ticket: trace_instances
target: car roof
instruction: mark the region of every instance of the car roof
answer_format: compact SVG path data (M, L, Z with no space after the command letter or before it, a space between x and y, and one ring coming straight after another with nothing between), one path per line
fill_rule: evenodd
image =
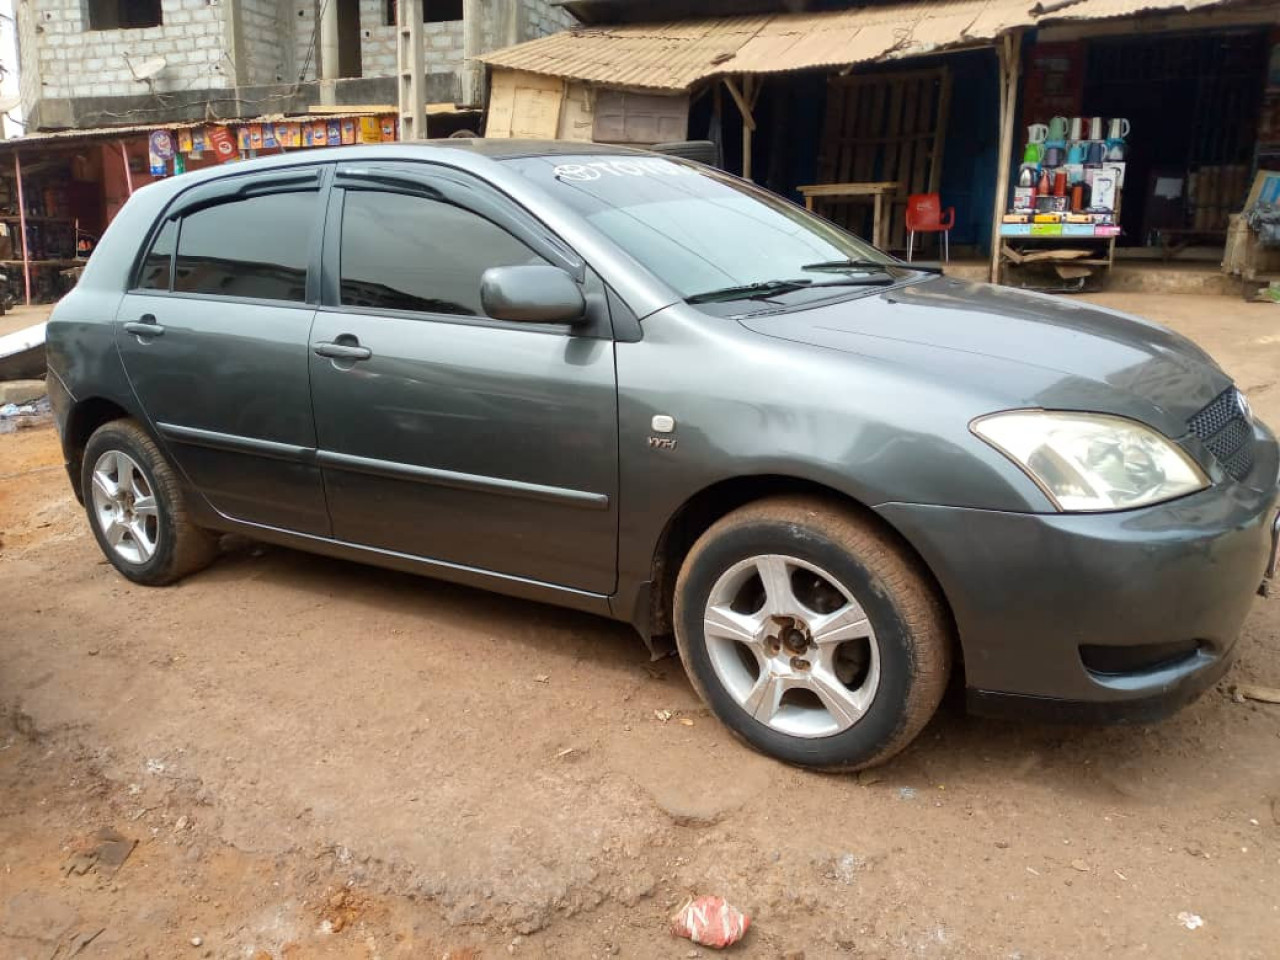
M296 150L261 158L232 162L154 181L138 189L109 225L87 265L79 285L89 288L123 289L140 239L148 234L156 218L175 196L197 186L226 178L263 173L305 165L398 160L432 162L483 175L497 173L498 161L522 158L586 155L645 156L646 152L632 148L574 141L455 138L446 139L328 147L322 150Z

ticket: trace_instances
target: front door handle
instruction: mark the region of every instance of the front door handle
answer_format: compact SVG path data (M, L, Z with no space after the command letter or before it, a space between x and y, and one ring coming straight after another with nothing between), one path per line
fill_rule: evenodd
M164 334L166 328L159 324L153 314L148 313L141 316L138 321L125 322L123 326L124 330L144 339L158 337Z
M317 342L314 346L314 352L317 356L343 360L367 360L372 356L372 352L369 348L361 346L357 343L325 342Z

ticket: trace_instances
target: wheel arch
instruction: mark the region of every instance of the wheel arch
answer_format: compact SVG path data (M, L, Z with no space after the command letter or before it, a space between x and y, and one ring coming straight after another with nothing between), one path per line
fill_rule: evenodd
M114 420L132 418L133 414L121 405L105 397L93 396L76 402L69 412L63 434L63 446L73 490L79 502L84 503L84 492L81 484L83 453L92 434L103 425Z
M963 674L963 658L952 606L944 588L920 552L897 528L865 504L846 493L822 483L797 477L777 474L732 477L716 482L694 493L674 512L660 534L653 553L647 610L636 612L648 620L637 625L646 637L670 637L673 633L674 587L685 558L697 539L717 521L731 512L757 500L784 494L808 494L852 511L887 534L909 556L936 591L950 623L955 666Z

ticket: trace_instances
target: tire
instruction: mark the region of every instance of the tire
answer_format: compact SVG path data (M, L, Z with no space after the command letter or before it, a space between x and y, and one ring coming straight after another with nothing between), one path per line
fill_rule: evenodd
M153 440L133 420L121 419L102 425L89 438L83 457L81 482L86 512L95 537L104 555L122 575L143 585L167 585L208 565L217 553L216 537L190 523L183 493L176 474ZM112 496L111 487L114 482L117 496Z
M678 649L692 683L704 702L733 732L758 750L786 762L807 767L853 770L883 762L910 743L934 714L946 687L951 667L952 635L947 608L922 565L877 524L838 502L807 496L782 496L754 502L720 519L699 538L684 561L676 582L674 618ZM798 611L794 618L778 609Z

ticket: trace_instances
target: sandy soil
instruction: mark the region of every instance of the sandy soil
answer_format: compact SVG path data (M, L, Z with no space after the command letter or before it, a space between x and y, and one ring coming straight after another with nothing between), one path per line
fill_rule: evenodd
M747 751L705 713L674 660L652 664L628 628L577 614L285 550L233 543L215 567L170 589L132 587L101 559L65 481L53 432L45 427L0 438L0 957L41 960L128 958L688 957L691 945L667 936L667 916L690 893L720 893L750 913L754 926L735 954L748 957L1275 957L1280 951L1280 706L1232 701L1226 686L1244 681L1280 686L1280 599L1257 600L1228 680L1173 720L1151 728L1086 729L1000 724L968 718L949 702L913 748L874 774L829 777L790 769ZM1280 308L1222 299L1116 296L1097 299L1166 321L1198 338L1247 386L1260 415L1280 425Z

